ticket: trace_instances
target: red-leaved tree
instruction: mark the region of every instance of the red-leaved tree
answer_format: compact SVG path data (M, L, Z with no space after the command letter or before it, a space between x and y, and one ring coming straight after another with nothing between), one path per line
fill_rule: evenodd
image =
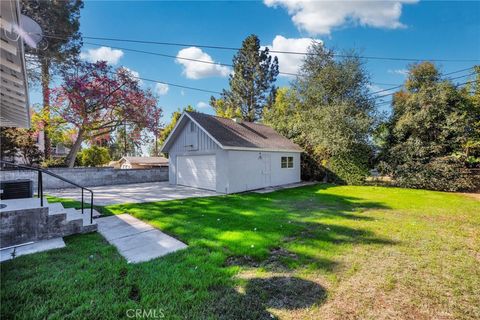
M114 131L126 121L138 128L154 131L158 129L151 126L157 125L156 121L151 121L152 115L161 114L161 110L157 105L157 100L150 90L142 90L138 82L126 68L119 68L114 70L103 61L95 63L81 62L74 68L62 72L63 84L59 87L53 90L54 110L67 122L77 128L78 132L75 142L68 155L66 160L68 167L73 167L75 159L83 141L107 134Z

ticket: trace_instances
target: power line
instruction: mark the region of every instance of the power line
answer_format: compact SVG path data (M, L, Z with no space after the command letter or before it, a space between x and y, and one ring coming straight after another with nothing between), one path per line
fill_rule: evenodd
M108 45L110 47L114 49L117 49L126 51L139 53L152 55L171 58L176 59L190 61L207 64L223 66L228 67L234 67L232 64L203 60L172 55L161 53L149 51L135 49ZM279 72L279 74L287 75L292 76L299 76L299 74L284 72ZM98 46L106 46L106 44L102 44L89 42L83 42L86 44Z
M217 94L221 94L222 92L205 89L194 87L176 84L168 82L157 80L141 77L137 77L133 75L130 74L131 77L136 79L145 81L150 82L158 83L162 84L166 84L170 86L175 87L192 90L209 93Z
M454 85L455 88L457 88L461 86L477 82L479 80L471 80L458 84ZM390 103L393 101L391 100L388 100L386 101L377 102L376 104L377 106L381 106L381 105ZM392 93L377 97L378 98L392 96L392 99L395 93Z
M145 40L129 39L115 38L82 36L86 39L100 40L136 43L161 45L170 46L191 47L193 46L201 48L217 49L226 50L233 50L237 51L241 48L235 47L219 46L190 43L162 42ZM436 59L414 58L392 57L366 56L346 55L338 54L334 54L334 56L339 57L357 57L365 59L378 60L406 61L425 61L448 62L473 62L480 61L480 59ZM292 51L270 50L268 52L275 53L287 54L300 55L316 55L315 53Z
M224 66L233 67L233 65L229 64L211 61L182 57L161 53L114 46L110 46L111 48L128 51L159 56L196 62ZM204 46L169 43L161 43L153 41L130 40L126 39L101 38L99 37L83 37L85 38L89 38L106 40L121 41L143 43L166 44L182 46L189 46L206 47L220 49L232 49L238 50L239 48L224 47L218 46ZM146 81L165 84L176 87L210 93L221 94L221 92L199 88L175 84L173 83L134 76L132 75L133 78ZM372 95L383 92L389 91L403 87L403 83L394 87L380 90L369 94ZM443 75L449 75L472 69L473 67L459 70L448 73ZM83 43L96 46L105 46L108 44L103 44L88 42ZM278 73L293 76L301 76L300 74L281 72ZM391 95L392 94L385 94L372 99L377 99ZM44 35L47 37L62 39L62 37ZM457 78L461 78L475 73L470 74L446 80L452 80ZM375 85L379 83L371 83ZM275 52L274 50L269 52Z
M121 42L161 45L183 47L192 47L227 50L232 50L237 51L241 49L238 47L234 47L210 45L206 45L191 43L164 42L144 40L128 39L116 38L100 37L82 36L82 38L96 40L114 41ZM338 57L349 58L356 57L364 59L373 60L409 61L421 61L444 62L479 62L480 59L456 59L424 58L414 58L392 57L368 56L354 55L332 54L333 56ZM270 53L290 54L297 55L316 55L316 53L292 51L272 50L268 49ZM42 35L48 38L65 39L65 38L53 35Z
M195 87L182 85L174 83L158 80L151 79L147 78L134 76L130 71L128 75L132 78L149 82L157 83L161 84L165 84L169 86L176 87L184 89L192 90L209 93L217 94L221 94L221 92ZM37 66L32 68L33 69L39 69L42 67L38 66ZM112 71L108 72L111 74L116 74L116 72Z
M83 42L86 44L97 46L110 46L111 48L133 52L152 55L171 58L174 59L190 61L208 64L229 67L233 67L233 65L225 63L203 60L172 55L161 53L149 51L115 46L111 46L107 44L96 43L90 42ZM371 93L372 95L378 93L388 91L402 87L404 85L396 85L395 87L382 90L377 92ZM295 73L283 72L279 71L279 74L283 75L294 76L298 77L302 75ZM142 42L154 43L158 43L150 41L130 40L126 39L130 42L137 42L144 43ZM214 48L221 48L234 49L229 47L208 46ZM94 37L84 37L87 38L93 38L104 39L104 38ZM63 37L48 36L46 37L59 38ZM386 84L372 83L378 85L384 85ZM123 41L120 39L116 39L116 41ZM460 72L464 70L459 70L455 72ZM112 38L106 38L108 40ZM274 52L273 50L269 52Z
M176 59L196 62L208 64L215 65L230 67L235 67L231 64L204 60L197 59L171 55L162 53L148 51L114 46L110 46L111 48L116 49L139 53L152 55L171 58ZM301 77L301 74L284 72L279 72L279 74ZM95 43L89 42L83 42L86 44L97 46L105 46L106 44ZM465 69L455 71L444 75L447 75L464 71L472 69L474 67L470 67ZM397 85L390 89L394 89L404 86L402 85ZM389 91L389 89L378 91L380 92ZM372 84L377 84L376 82ZM371 93L374 94L376 93Z
M389 91L393 90L398 89L404 86L403 84L393 87L389 88L370 93L370 95L374 95L378 93ZM443 74L441 75L444 76L451 75L457 73L462 72L473 69L473 67L468 67L470 68L467 68L451 72ZM477 72L472 72L472 73L465 75L444 79L447 80L453 80L469 76L473 75Z

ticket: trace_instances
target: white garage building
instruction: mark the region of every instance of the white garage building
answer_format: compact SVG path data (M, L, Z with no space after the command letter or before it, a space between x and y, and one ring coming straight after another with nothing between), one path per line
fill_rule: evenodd
M302 149L296 144L280 135L270 127L260 124L218 117L196 112L184 112L162 147L162 152L169 154L169 180L171 184L176 184L211 190L221 193L233 193L293 183L300 181L300 156Z

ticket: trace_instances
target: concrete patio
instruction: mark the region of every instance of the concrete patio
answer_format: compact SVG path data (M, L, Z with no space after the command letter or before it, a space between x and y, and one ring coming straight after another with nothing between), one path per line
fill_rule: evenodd
M213 191L206 190L176 185L171 185L167 182L151 182L149 183L128 184L92 187L94 194L94 204L102 206L115 204L130 203L138 203L164 201L189 198L194 197L203 197L221 195ZM58 197L79 200L81 199L81 191L77 188L72 189L52 189L44 191L46 194ZM86 192L84 201L89 203L89 193Z

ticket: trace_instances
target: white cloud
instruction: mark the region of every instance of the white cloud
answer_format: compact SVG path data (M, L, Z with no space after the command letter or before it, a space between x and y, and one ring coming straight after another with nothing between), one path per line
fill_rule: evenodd
M208 104L202 101L201 101L197 103L196 107L199 109L208 108L209 106Z
M319 39L305 38L286 38L278 34L274 39L271 45L266 46L271 50L280 51L302 52L306 52L308 48L312 43L314 41L321 43L323 42ZM279 63L279 71L286 73L297 73L300 66L302 65L304 57L303 55L290 54L278 53L271 53L278 57Z
M102 46L102 47L95 49L89 49L85 52L81 52L80 57L91 62L101 61L105 61L110 64L116 65L120 59L124 54L123 50L114 49L107 47Z
M167 84L161 83L156 83L155 88L155 92L159 95L165 95L167 94L169 90L169 86Z
M230 73L230 69L228 67L215 64L212 64L214 61L211 56L204 52L200 48L194 47L190 47L181 50L178 52L176 62L180 64L184 67L183 73L187 78L192 79L199 79L203 78L216 76L225 77ZM179 57L183 58L200 60L210 62L206 63L182 59L178 59Z
M402 5L419 1L417 0L374 1L369 0L365 1L313 1L291 0L264 0L265 5L272 7L284 7L292 17L292 20L299 30L304 30L313 35L324 34L330 34L333 27L339 27L350 24L382 28L388 28L393 29L405 27L399 20L402 12Z
M401 75L405 76L408 75L409 71L405 69L390 69L389 68L388 73Z

